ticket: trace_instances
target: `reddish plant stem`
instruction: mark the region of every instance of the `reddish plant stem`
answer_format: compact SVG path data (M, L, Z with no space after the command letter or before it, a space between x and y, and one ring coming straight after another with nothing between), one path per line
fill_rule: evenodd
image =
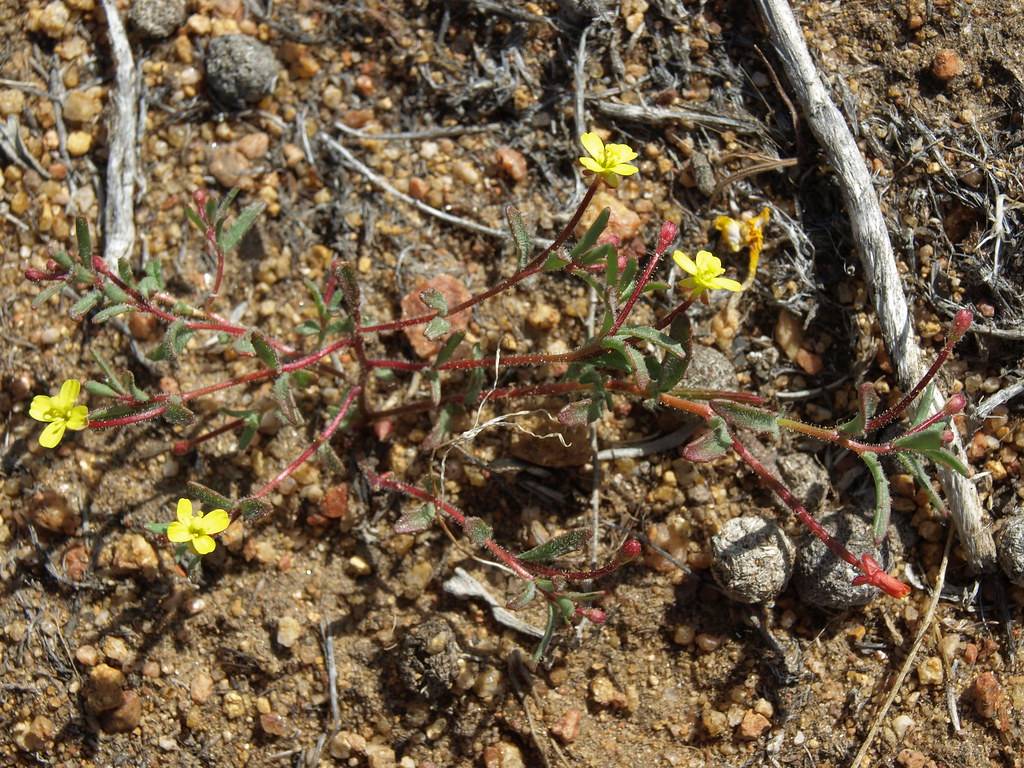
M637 283L632 293L626 303L621 309L607 335L611 336L615 334L623 324L628 317L651 277L661 258L663 250L652 255L640 279Z
M693 303L694 299L692 295L672 310L655 325L656 330L662 330L670 325L674 319L680 315L685 313Z
M371 485L380 488L386 488L400 492L422 501L431 503L464 530L466 525L466 516L457 508L419 488L397 480L388 473L381 476L366 470L367 478ZM489 538L482 544L488 550L519 577L527 581L531 581L535 578L524 566L522 562L499 544L493 538Z
M91 429L101 429L124 426L137 423L158 417L166 411L166 406L159 407L138 413L105 420L89 420L87 427Z
M337 414L318 436L290 463L271 480L254 493L251 498L261 498L267 495L285 479L291 475L315 453L321 445L330 440L348 413L352 403L360 392L360 387L356 386L350 389Z
M838 557L860 571L861 575L854 580L854 584L868 583L897 598L905 597L910 591L909 587L885 572L871 556L863 555L859 559L825 529L817 520L813 518L802 504L781 481L776 478L735 436L732 441L733 450L786 505L797 515L798 519Z
M447 315L455 315L480 303L504 291L525 279L542 271L544 263L549 255L559 248L568 238L579 222L584 212L589 205L601 183L600 178L595 178L574 214L552 243L522 269L494 286L448 309ZM439 315L434 311L413 317L370 326L357 327L356 334L366 334L398 330L427 323Z
M888 425L902 414L906 410L933 379L956 345L973 322L973 315L970 311L965 309L957 312L945 344L925 374L912 389L898 403L881 414L869 420L864 428L866 432L872 431Z
M174 455L183 455L194 449L198 445L214 438L220 435L237 429L244 425L245 420L241 418L236 418L217 428L190 439L184 439L174 442L171 449Z

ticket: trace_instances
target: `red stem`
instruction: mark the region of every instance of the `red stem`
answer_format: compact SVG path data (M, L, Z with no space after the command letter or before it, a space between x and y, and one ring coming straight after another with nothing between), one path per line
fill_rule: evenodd
M271 480L254 493L252 498L260 498L266 496L284 480L297 470L323 443L329 441L347 414L352 403L361 391L359 386L351 388L348 393L338 412L332 420L310 445L305 448L297 457Z
M867 583L884 591L891 596L901 598L909 594L910 588L884 571L870 555L863 555L859 559L834 537L815 519L781 481L776 478L735 436L732 441L733 450L759 477L797 516L803 524L837 556L861 572L853 584Z
M649 281L654 270L660 261L663 251L659 253L657 251L650 259L641 278L637 283L631 295L619 313L613 325L607 335L610 336L615 334L625 321L631 312L636 302Z
M521 270L490 288L448 309L447 316L455 315L480 303L531 276L540 272L547 257L565 242L578 223L601 183L599 178L595 178L574 214L555 240ZM437 317L438 313L434 311L410 318L369 326L357 327L356 332L362 334L392 331L426 323Z

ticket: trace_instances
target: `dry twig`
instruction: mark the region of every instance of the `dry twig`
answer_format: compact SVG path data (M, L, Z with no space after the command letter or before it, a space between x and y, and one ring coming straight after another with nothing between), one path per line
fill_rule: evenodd
M115 86L113 91L112 112L109 130L109 152L106 174L106 200L104 208L103 257L110 268L116 269L119 260L130 256L135 240L134 211L134 197L137 162L136 149L139 85L132 53L115 0L102 0L115 67Z
M847 125L825 88L812 60L800 28L786 0L757 0L757 6L791 87L810 127L839 179L855 242L889 356L895 366L900 385L908 389L921 378L926 368L914 336L913 325L878 199L858 147ZM938 471L968 563L978 572L988 572L996 566L994 541L975 487L971 481L941 466ZM929 414L941 409L943 399L935 387ZM950 447L963 458L963 447L955 431L956 440Z

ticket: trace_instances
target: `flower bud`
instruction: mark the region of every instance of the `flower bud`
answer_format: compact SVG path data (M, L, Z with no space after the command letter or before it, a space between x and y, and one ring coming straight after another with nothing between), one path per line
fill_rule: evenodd
M655 254L658 255L663 254L675 239L678 233L678 226L671 221L665 221L662 225L659 234Z

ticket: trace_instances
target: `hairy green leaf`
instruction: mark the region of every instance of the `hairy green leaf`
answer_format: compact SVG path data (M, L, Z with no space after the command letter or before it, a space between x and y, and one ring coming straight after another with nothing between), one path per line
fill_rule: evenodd
M729 452L732 446L732 439L725 421L721 416L714 416L709 423L707 431L687 445L683 450L683 455L686 459L695 463L707 462L717 459Z
M898 450L927 451L939 450L944 446L943 435L947 428L946 424L938 423L920 432L905 435L893 441L893 447Z
M902 465L914 478L918 485L924 489L933 508L937 511L946 513L946 507L943 501L935 491L922 463L916 455L898 451L895 456Z
M443 294L438 290L434 288L429 288L420 292L419 296L421 301L428 307L436 311L440 317L445 317L448 313L448 307L447 300Z
M88 380L83 384L86 391L93 395L103 397L115 397L119 394L115 389L108 385L94 380Z
M528 262L533 250L533 242L525 227L520 210L508 204L505 209L506 218L511 232L517 255L518 269L523 269Z
M91 290L80 298L71 308L69 311L70 316L76 320L80 319L95 307L96 307L101 298L100 292L96 290Z
M452 356L465 337L465 332L460 331L451 335L445 342L441 349L438 353L434 363L434 368L438 368L449 360Z
M246 233L253 225L267 205L262 200L248 206L240 213L236 219L222 234L218 242L219 247L226 253L234 249L240 242Z
M187 481L188 497L193 497L200 501L203 508L208 510L217 509L222 509L229 510L234 506L234 502L227 497L202 484L192 481Z
M288 423L297 426L303 424L303 418L295 400L292 388L292 378L290 373L282 373L274 382L272 389L273 396L277 403L282 415Z
M87 267L91 267L92 247L90 233L86 221L80 217L76 217L75 225L76 231L76 236L79 258L82 264Z
M970 470L957 456L945 449L918 449L919 453L939 465L947 467L967 478L970 478Z
M55 282L42 289L31 302L31 306L34 308L41 306L53 296L59 293L65 285L63 282Z
M450 323L444 317L436 316L428 323L424 329L424 336L429 340L436 340L444 336L450 329Z
M876 546L880 545L887 533L891 512L891 497L888 480L877 456L872 453L861 453L860 457L867 467L872 477L875 489L875 504L873 518L873 535Z
M436 517L436 508L433 503L426 503L409 512L404 513L395 524L393 528L396 534L406 534L417 533L428 529L432 524Z
M253 331L251 335L251 342L257 356L268 368L276 371L280 369L280 362L277 353L269 343L264 335L258 331Z
M554 537L543 543L519 555L519 559L526 562L547 563L579 549L584 546L589 535L589 530L580 527Z
M593 223L584 234L577 244L570 253L570 258L574 261L580 256L594 247L607 225L611 214L610 208L605 207L599 214Z
M752 430L761 434L769 434L778 439L780 432L776 415L768 411L744 404L723 400L711 400L709 404L713 411L724 418L731 425Z
M493 536L493 531L492 527L479 517L469 516L465 518L464 531L474 545L483 547Z
M98 312L93 318L93 322L102 323L118 315L135 310L131 305L122 303L109 306Z

